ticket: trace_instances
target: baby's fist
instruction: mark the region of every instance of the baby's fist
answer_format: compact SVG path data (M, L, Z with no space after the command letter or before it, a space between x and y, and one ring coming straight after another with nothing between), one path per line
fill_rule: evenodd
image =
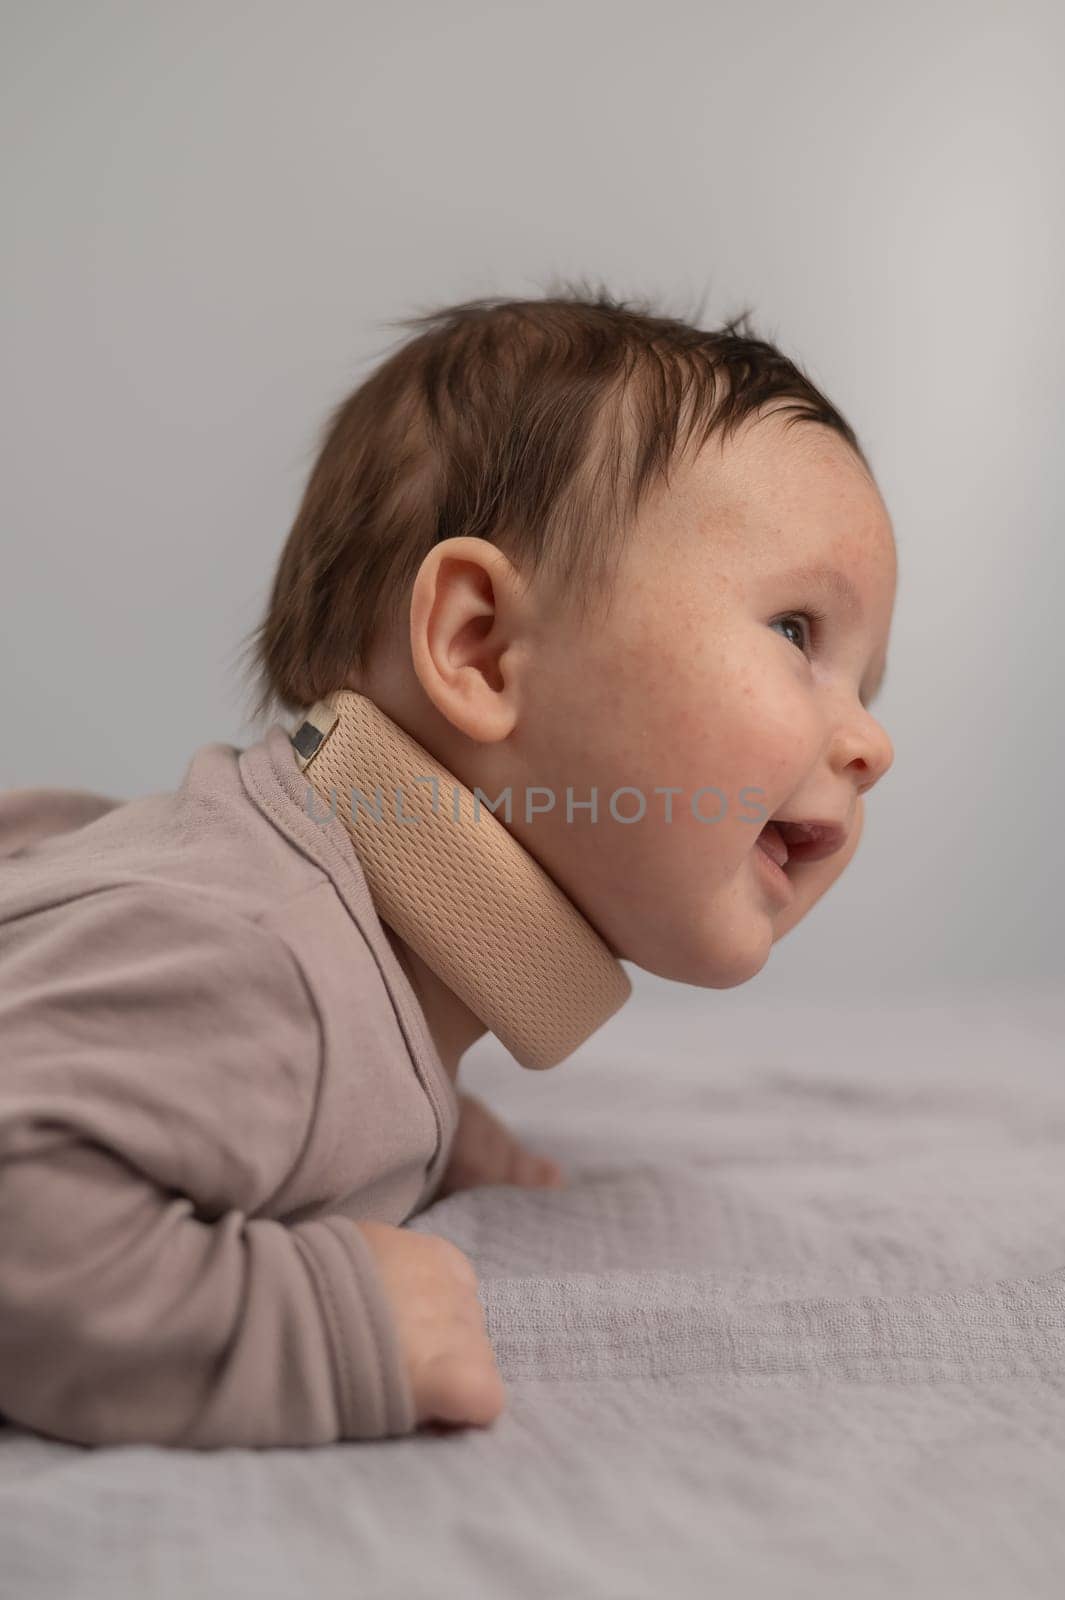
M495 1184L511 1184L528 1187L562 1187L565 1181L561 1169L554 1161L533 1154L474 1096L459 1090L460 1116L448 1162L436 1198L471 1187Z

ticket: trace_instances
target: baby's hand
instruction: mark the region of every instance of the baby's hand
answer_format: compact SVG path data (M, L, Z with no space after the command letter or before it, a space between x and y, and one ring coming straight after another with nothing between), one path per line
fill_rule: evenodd
M447 1239L371 1220L357 1224L373 1256L391 1310L413 1396L417 1423L432 1422L461 1425L488 1425L506 1407L506 1393L488 1336L479 1297L476 1269L467 1255Z
M553 1160L536 1156L523 1146L482 1102L472 1095L459 1090L460 1116L448 1163L435 1198L480 1185L509 1184L531 1187L562 1187L565 1182L561 1169Z

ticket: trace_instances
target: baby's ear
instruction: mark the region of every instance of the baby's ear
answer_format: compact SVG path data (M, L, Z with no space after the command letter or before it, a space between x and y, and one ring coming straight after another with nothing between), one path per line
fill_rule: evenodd
M440 542L426 555L415 578L411 599L410 634L411 661L423 691L438 711L458 732L478 743L492 743L508 738L517 718L520 683L515 670L522 656L512 648L521 631L524 612L514 569L505 554L483 539L458 535Z

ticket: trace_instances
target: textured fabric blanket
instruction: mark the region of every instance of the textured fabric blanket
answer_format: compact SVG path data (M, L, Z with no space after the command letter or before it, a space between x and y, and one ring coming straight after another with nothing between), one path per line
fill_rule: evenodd
M184 1452L137 1447L91 1451L0 1428L0 1595L9 1600L76 1600L392 1596L405 1600L742 1596L746 1598L1056 1597L1065 1585L1065 996L1009 987L802 1005L776 996L767 981L719 994L650 983L570 1060L546 1074L525 1073L488 1040L464 1064L461 1081L568 1172L564 1191L482 1188L435 1202L407 1225L453 1239L478 1265L489 1331L508 1387L508 1409L488 1430L428 1430L404 1439L311 1450Z

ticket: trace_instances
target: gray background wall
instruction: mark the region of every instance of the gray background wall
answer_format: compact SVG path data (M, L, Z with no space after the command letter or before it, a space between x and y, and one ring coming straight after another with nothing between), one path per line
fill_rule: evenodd
M800 360L851 419L871 456L897 529L901 581L882 716L895 742L896 765L870 802L865 838L850 870L748 988L758 999L1055 978L1063 972L1063 505L1062 12L1052 4L571 4L339 4L185 0L174 5L52 2L3 8L4 419L1 787L48 784L130 795L176 785L194 748L212 740L249 743L236 649L259 615L327 411L395 338L387 320L472 294L538 294L551 275L586 276L683 312L704 296L707 322L749 305L760 330Z

